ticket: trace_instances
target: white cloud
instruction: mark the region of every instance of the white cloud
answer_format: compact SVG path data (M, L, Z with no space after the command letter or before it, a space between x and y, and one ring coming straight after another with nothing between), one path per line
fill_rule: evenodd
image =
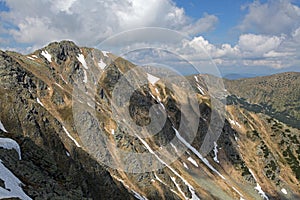
M197 34L212 30L213 30L218 21L218 18L214 15L212 15L204 14L204 17L198 20L193 24L188 25L184 27L182 31L192 35L197 35Z
M284 37L271 36L261 35L249 34L245 34L240 36L238 44L238 47L245 57L249 57L254 56L254 57L261 56L269 52L270 51L275 50L280 45L284 38Z
M291 56L294 54L290 52L279 52L272 50L266 53L264 53L263 57L270 58L278 58L287 56Z
M300 27L296 29L292 34L293 39L298 42L300 43Z
M27 1L12 0L6 1L6 5L10 8L10 12L3 12L0 14L2 21L7 22L18 28L9 30L16 42L30 44L34 46L41 46L55 40L70 39L75 41L80 45L94 46L102 40L119 32L135 28L154 26L168 28L186 32L189 34L198 34L213 29L218 19L212 15L205 15L200 20L196 21L186 15L183 9L178 7L170 0L149 0L146 2L143 0L92 0L88 1L82 0L68 0L64 1L56 0L33 0Z
M180 42L173 42L174 36L164 31L151 33L147 30L137 32L137 34L127 38L132 48L141 46L145 47L151 42L157 38L155 34L159 34L161 39L157 47L166 48L171 51L178 52L189 60L203 61L208 58L203 52L203 48L219 66L270 66L274 68L282 68L299 64L300 56L300 8L287 0L270 0L263 4L257 1L246 6L247 13L239 27L243 31L239 37L236 44L222 44L216 45L199 34L213 30L218 22L218 18L214 15L204 14L202 18L196 20L187 16L183 8L179 8L170 0L147 0L147 3L143 0L67 0L63 1L57 0L30 0L26 1L10 0L5 2L11 11L0 13L0 21L11 24L13 28L8 31L0 25L0 34L10 34L17 43L27 43L32 47L24 49L24 44L17 46L9 46L10 38L6 49L18 49L23 48L23 52L31 51L55 40L69 39L74 41L81 46L95 46L104 39L122 31L144 27L157 27L168 28L182 32L194 37ZM0 40L2 47L7 39L0 36ZM116 41L117 45L125 41Z
M182 49L185 50L181 53L185 54L184 56L190 60L196 60L200 62L202 58L203 59L207 58L207 56L202 56L203 49L207 52L217 65L222 66L263 66L270 67L278 69L293 66L299 62L299 54L296 48L291 48L291 43L295 45L294 39L281 36L273 36L250 34L242 34L239 38L237 44L233 46L229 44L222 44L217 46L211 43L202 36L195 37L190 41L185 41ZM296 32L294 37L298 36ZM297 44L299 49L299 42L298 44Z
M294 66L298 66L300 62L300 7L296 5L290 0L269 0L264 3L260 3L260 1L255 1L245 7L248 11L239 27L244 32L251 32L257 34L244 34L240 36L239 41L237 45L241 52L243 60L242 64L246 66L267 66L279 69L282 68Z
M218 47L211 43L203 37L201 36L197 37L195 37L190 41L186 41L184 45L186 47L188 46L194 50L195 51L185 51L187 52L191 52L200 55L197 57L201 57L201 55L200 53L204 51L208 53L210 57L214 58L229 57L237 56L239 54L239 50L237 47L237 46L232 47L230 44L223 44L219 47ZM205 54L203 58L206 58Z
M248 31L253 32L253 31L260 34L281 35L282 33L286 34L290 34L300 23L300 9L297 5L292 4L290 0L269 0L265 3L260 3L259 1L255 1L244 8L250 11L246 15L240 27L243 31Z
M71 8L73 4L76 0L66 0L62 1L60 0L54 0L51 2L53 2L51 6L51 9L55 12L65 12L69 14L71 14L70 8Z
M13 29L10 32L18 42L25 43L29 43L33 42L39 44L40 44L46 41L44 40L50 39L50 41L52 41L51 39L57 36L57 35L61 31L50 27L51 25L51 21L47 18L40 18L26 17L23 21L18 24L18 30Z

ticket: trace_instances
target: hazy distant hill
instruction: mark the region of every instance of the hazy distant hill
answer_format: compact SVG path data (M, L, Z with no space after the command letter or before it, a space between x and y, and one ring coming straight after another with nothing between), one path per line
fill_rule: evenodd
M229 73L231 74L227 74L222 77L226 79L233 80L247 78L256 77L261 75L253 74L246 74L248 73L244 74L234 73Z

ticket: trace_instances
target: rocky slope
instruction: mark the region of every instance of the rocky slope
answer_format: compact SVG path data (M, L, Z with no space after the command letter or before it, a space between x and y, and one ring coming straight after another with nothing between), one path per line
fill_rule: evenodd
M168 79L172 82L172 77L163 79L137 71L135 65L110 53L94 49L77 47L74 43L67 41L53 43L28 55L23 55L13 52L0 52L0 156L1 164L23 183L12 187L6 178L9 175L0 173L0 198L41 199L199 199L299 199L299 164L300 160L299 129L290 127L267 113L255 112L244 105L237 97L244 97L236 91L236 98L229 96L227 90L215 92L212 97L205 83L208 79L218 81L206 75L198 75L180 79L178 83L166 83ZM221 133L219 140L212 130L217 130L213 121L223 118L221 113L213 113L214 102L223 103L227 95L228 101L226 108L224 126L220 127ZM132 84L140 87L132 92L128 102L121 101L130 87L124 77L132 79ZM178 87L190 84L195 94L196 103L188 98L188 91ZM150 124L163 127L151 136L146 134L153 130L139 128ZM13 139L20 146L21 160L15 148L5 142L7 138ZM210 153L206 155L200 148L207 143L206 133L212 133L208 140ZM131 156L142 155L143 163ZM160 166L158 170L152 170L155 165ZM191 132L195 132L195 137L191 138ZM184 107L189 113L183 112Z

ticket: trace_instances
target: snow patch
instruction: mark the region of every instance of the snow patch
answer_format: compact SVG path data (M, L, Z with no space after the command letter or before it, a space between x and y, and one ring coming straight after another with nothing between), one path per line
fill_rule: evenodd
M31 57L35 58L39 58L35 55L31 55Z
M203 90L200 85L197 84L197 88L201 94L202 95L204 95L205 94Z
M87 102L87 105L92 108L96 107L89 102Z
M150 91L149 93L153 99L157 100L163 107L164 110L164 107L161 102L161 100L159 96L155 97Z
M111 132L112 135L116 134L115 133L114 129L112 129Z
M110 57L107 55L111 52L105 51L101 51L102 53L105 57Z
M87 83L88 79L87 77L87 73L84 69L84 78L83 82L86 83Z
M238 141L238 138L235 133L234 136L235 141Z
M158 81L161 79L159 78L154 76L148 73L147 74L147 78L149 82L153 85Z
M19 156L19 160L21 160L21 152L19 144L14 140L9 138L0 138L0 148L8 149L9 150L13 149L16 150Z
M184 162L183 161L183 166L187 169L189 169L186 163Z
M156 94L159 95L159 92L157 88L155 88L155 90ZM158 97L157 95L157 100L160 102L161 102L161 100L159 96Z
M194 77L197 83L198 82L199 82L198 78L199 77L195 76Z
M43 108L44 106L42 102L41 102L39 98L37 98L37 103L41 105Z
M205 158L192 146L182 137L181 136L177 130L173 127L172 127L174 130L178 139L192 151L202 162L214 172L220 176L221 178L225 180L225 177L218 172L208 161L206 158Z
M82 64L85 69L88 69L88 67L83 54L78 54L77 58L80 63Z
M31 60L35 60L35 59L29 56L26 57Z
M120 182L128 189L129 189L129 186L121 179L115 176L113 176L114 178Z
M200 200L200 198L196 195L195 190L192 185L189 184L179 173L166 163L158 156L155 153L150 147L147 143L147 142L137 135L135 136L141 141L151 154L152 154L164 165L168 168L178 177L183 181L185 185L187 185L188 188L192 195L192 200ZM158 178L157 175L156 178Z
M157 96L157 99L160 103L161 100L159 96Z
M69 158L70 156L69 152L67 152L66 150L66 154Z
M49 62L52 62L51 58L53 57L45 50L46 51L42 51L41 55L45 57Z
M74 142L77 147L81 147L77 141L73 138L64 126L63 125L63 129L69 138Z
M64 78L62 75L60 75L61 79L66 83L68 83Z
M283 194L287 195L287 190L284 188L282 188L281 191Z
M261 187L257 182L257 186L253 189L256 189L261 196L265 199L268 200L269 199L265 193L262 189Z
M106 66L106 62L105 64L102 59L98 62L98 66L103 70Z
M185 194L180 187L180 185L176 182L176 178L175 177L171 177L172 182L174 183L178 190L182 195L183 197L184 195L185 199L189 200L188 199L190 198L186 197L187 196Z
M168 185L162 181L156 174L155 172L154 175L156 179L157 180L161 183L165 185Z
M130 188L126 183L125 185L125 182L121 179L115 176L113 176L114 178L120 182L128 189L130 189L131 192L133 192L135 197L140 200L149 200L147 198L141 195L135 191L131 189Z
M2 131L7 133L8 132L5 128L0 119L0 130L2 130Z
M156 98L149 90L149 93L153 99L157 99Z
M231 124L236 126L240 128L241 128L241 125L237 122L229 118L230 119L228 119Z
M195 166L198 167L198 165L196 161L191 157L189 157L188 160L189 161Z
M214 156L213 160L217 163L219 163L218 156L217 158L218 151L218 147L216 142L214 142Z
M239 192L241 191L239 191L234 187L232 187L233 190L240 195L240 200L243 200L243 195Z
M135 191L133 190L131 190L134 194L135 197L140 200L147 200L147 198L141 195Z
M160 106L164 109L162 110L165 110L165 106L160 102L159 101Z
M174 149L177 154L178 151L176 147L173 143L170 143L170 144Z
M249 171L255 180L257 185L255 185L257 186L253 188L258 191L258 195L259 193L264 199L269 200L269 198L268 197L262 189L257 180L252 170L250 168Z
M23 200L31 200L31 198L30 197L26 195L21 186L22 186L22 182L7 168L3 165L1 158L0 161L0 179L4 181L5 188L0 187L0 199L13 198L19 198Z

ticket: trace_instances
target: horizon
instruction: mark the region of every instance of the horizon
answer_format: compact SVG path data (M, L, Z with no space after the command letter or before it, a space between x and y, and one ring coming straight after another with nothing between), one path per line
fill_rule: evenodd
M223 73L220 70L220 74L204 73L197 73L195 69L184 68L181 72L180 68L176 68L172 68L179 74L185 76L204 75L206 74L215 76L231 80L243 79L259 77L277 75L275 74L290 73L300 73L300 68L296 70L292 71L281 70L272 72L270 73L255 73L241 72L243 73L233 72ZM12 50L4 50L0 49L0 50L5 51L14 52L20 54L24 56L32 54L36 51L41 50L47 47L53 43L58 43L66 41L68 42L72 42L76 45L77 45L74 41L70 40L63 40L59 41L53 41L42 47L38 49L36 49L31 52L23 53L25 52L20 52ZM77 47L84 48L91 48L91 47L85 46L79 46ZM92 48L102 51L102 50L96 47L92 47ZM111 53L115 54L112 52L111 52ZM135 64L134 61L133 64Z

